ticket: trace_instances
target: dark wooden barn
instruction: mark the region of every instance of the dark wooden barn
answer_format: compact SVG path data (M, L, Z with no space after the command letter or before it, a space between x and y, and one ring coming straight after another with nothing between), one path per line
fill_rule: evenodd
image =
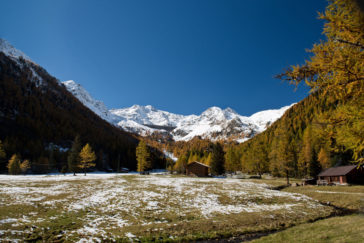
M186 175L202 177L207 177L209 173L209 169L210 167L204 164L197 161L192 161L194 162L189 163L186 168Z
M360 184L364 183L364 171L363 166L359 167L356 165L350 165L346 166L332 167L321 172L318 176L318 184L343 184L341 185L350 184Z

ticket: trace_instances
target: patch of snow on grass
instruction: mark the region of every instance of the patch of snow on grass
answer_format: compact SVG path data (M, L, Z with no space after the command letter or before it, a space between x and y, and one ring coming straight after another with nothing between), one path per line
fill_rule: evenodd
M10 223L14 223L18 221L17 219L13 218L6 218L8 219L4 219L0 220L0 224Z

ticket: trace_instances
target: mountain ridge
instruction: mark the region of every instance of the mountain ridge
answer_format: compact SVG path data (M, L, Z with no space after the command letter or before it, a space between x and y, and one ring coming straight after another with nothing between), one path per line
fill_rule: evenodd
M199 137L212 140L212 141L233 139L238 142L243 142L266 129L272 123L283 115L285 111L293 105L285 106L279 109L272 109L255 113L250 116L243 116L239 114L230 107L223 109L217 106L213 106L205 110L199 115L192 114L190 115L181 115L158 109L150 105L143 106L137 104L130 107L108 110L103 102L96 100L79 84L71 80L62 82L70 92L86 106L103 119L114 125L122 128L127 131L135 133L142 136L152 135L154 133L159 133L164 135L175 141L189 141L195 137Z
M80 136L81 142L90 144L97 155L96 168L102 170L109 168L116 169L118 160L122 160L125 167L136 169L135 149L139 141L135 136L117 127L102 119L64 87L59 81L39 65L24 58L24 54L2 40L0 54L0 138L3 142L7 158L14 154L19 154L22 158L27 159L31 162L32 172L37 173L49 172L56 168L59 172L63 167L67 167L67 155L66 151L70 148L75 137ZM6 163L0 163L0 171L6 171ZM54 148L54 163L48 163Z

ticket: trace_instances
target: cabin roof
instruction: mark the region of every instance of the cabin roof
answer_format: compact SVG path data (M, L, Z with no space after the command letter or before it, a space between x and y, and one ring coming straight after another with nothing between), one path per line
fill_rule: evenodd
M333 167L329 168L321 172L318 176L341 176L346 175L358 166L354 165L347 165L349 166L345 166Z
M192 164L198 164L205 167L209 168L211 167L207 165L197 161L193 161L191 162L186 166L188 166Z

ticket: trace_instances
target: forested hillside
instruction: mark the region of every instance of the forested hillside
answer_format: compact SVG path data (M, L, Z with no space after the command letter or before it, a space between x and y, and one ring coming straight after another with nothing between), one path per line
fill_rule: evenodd
M44 69L37 65L21 58L17 59L8 56L1 52L0 53L0 137L6 154L6 158L1 158L0 171L6 170L7 161L14 154L19 154L21 158L30 160L33 172L46 172L57 169L59 170L67 164L67 151L78 134L83 145L89 143L95 151L97 158L96 165L97 169L115 168L122 166L132 168L136 168L135 151L138 140L128 133L107 123L83 105L54 78L47 73Z
M364 15L355 1L346 0L330 1L325 13L320 14L319 18L325 20L324 30L326 40L314 45L310 51L311 57L305 64L291 67L277 77L296 85L304 81L311 89L311 95L301 102L293 107L279 120L266 131L247 142L237 147L241 154L242 166L252 171L261 173L269 171L276 175L309 176L315 176L322 169L333 165L353 163L363 164L364 138L364 113L363 109L364 97Z

